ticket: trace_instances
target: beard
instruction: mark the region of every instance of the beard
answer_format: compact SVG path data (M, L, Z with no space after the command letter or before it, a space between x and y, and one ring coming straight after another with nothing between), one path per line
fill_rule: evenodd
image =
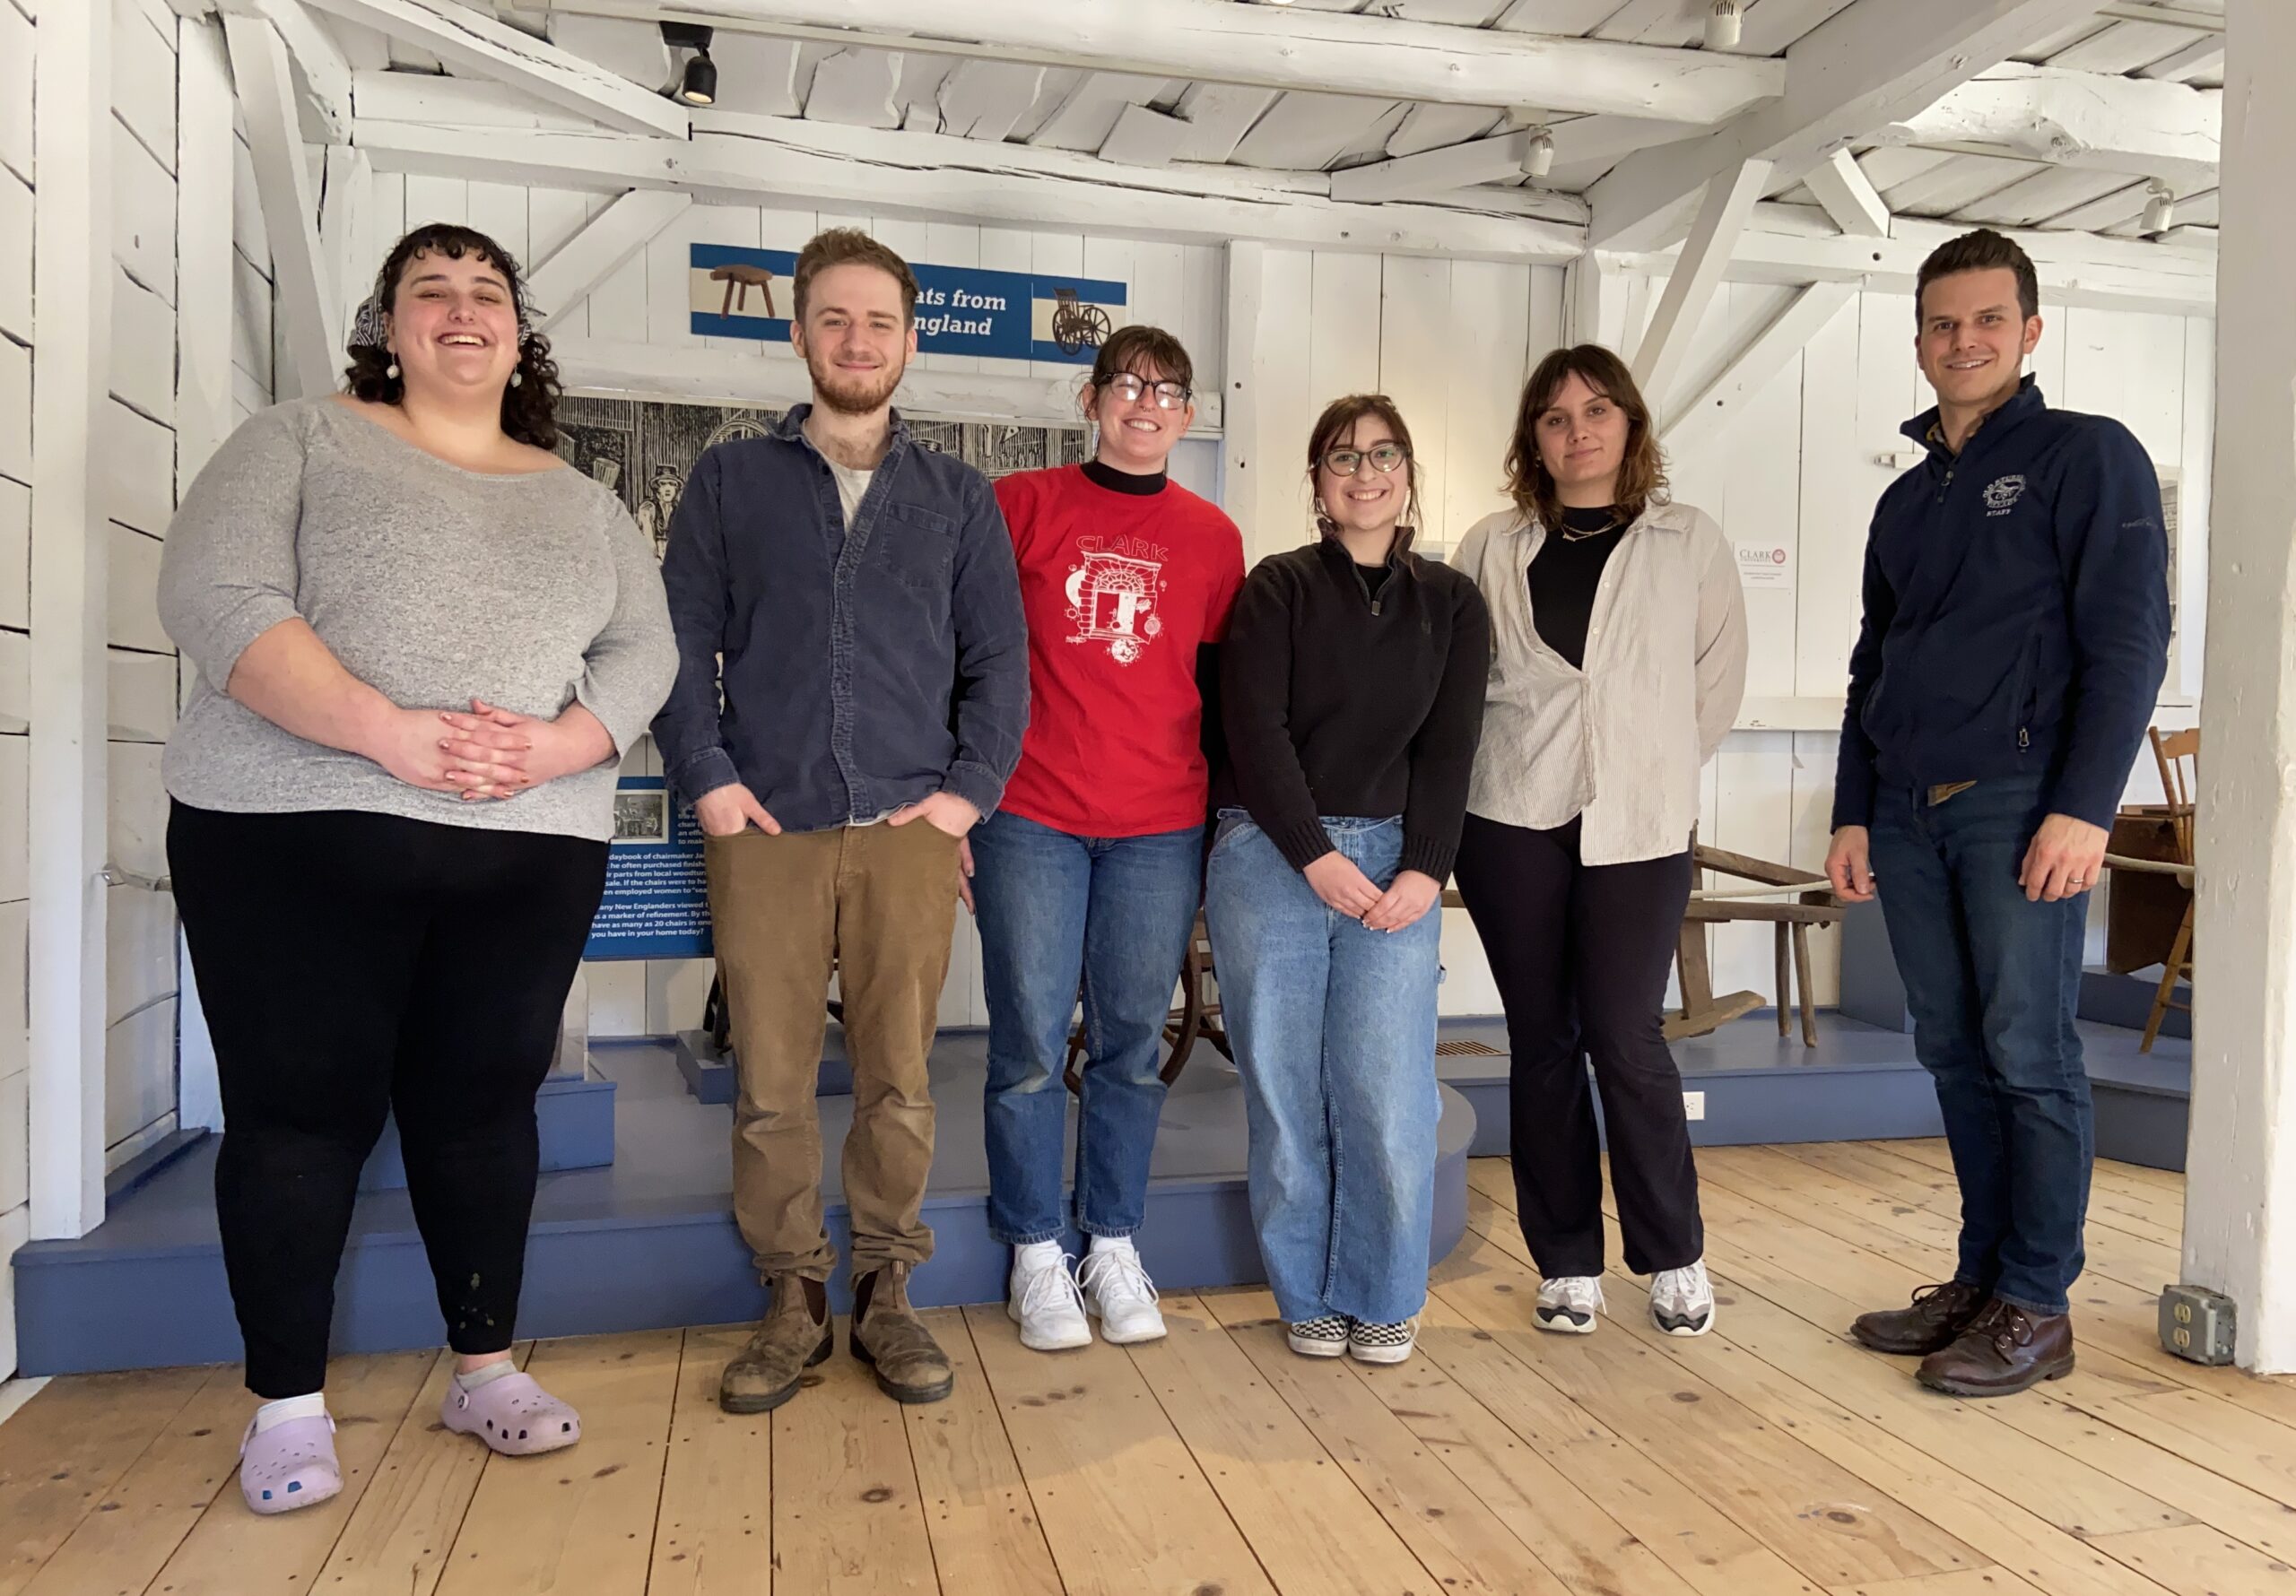
M870 414L886 406L905 372L905 360L891 362L870 377L851 377L841 373L823 359L808 351L806 361L817 403L833 412L848 415Z

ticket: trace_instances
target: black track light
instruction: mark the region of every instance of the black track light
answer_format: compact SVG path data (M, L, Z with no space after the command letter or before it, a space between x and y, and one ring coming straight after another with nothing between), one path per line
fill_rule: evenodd
M683 103L698 107L709 107L717 100L718 73L709 51L714 37L712 27L696 24L664 22L659 25L664 42L673 50L688 49L695 53L683 67L673 97Z

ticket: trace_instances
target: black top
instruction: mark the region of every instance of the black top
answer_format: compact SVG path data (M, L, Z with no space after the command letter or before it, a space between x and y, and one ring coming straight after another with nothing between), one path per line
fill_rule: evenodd
M1371 600L1378 601L1393 568L1386 564L1369 566L1359 564L1355 568L1358 575L1364 583L1367 594Z
M1167 482L1167 473L1163 471L1144 474L1126 473L1106 465L1097 459L1083 462L1081 469L1086 478L1096 485L1112 491L1140 496L1151 496L1161 491Z
M1326 540L1266 558L1252 572L1239 598L1222 653L1222 707L1229 756L1213 779L1215 806L1244 806L1296 869L1333 850L1319 817L1402 817L1405 836L1399 866L1446 880L1456 854L1482 719L1492 647L1488 610L1472 578L1406 552L1390 559L1378 600L1344 546Z
M1581 669L1592 609L1603 570L1627 529L1614 506L1563 508L1562 529L1588 535L1571 540L1561 530L1550 529L1529 568L1527 579L1535 629L1541 638L1575 669Z

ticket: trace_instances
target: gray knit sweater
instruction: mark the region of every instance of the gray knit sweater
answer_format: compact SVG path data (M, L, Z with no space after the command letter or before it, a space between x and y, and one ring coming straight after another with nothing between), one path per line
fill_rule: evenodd
M166 751L162 775L171 795L192 807L245 813L355 809L465 827L608 838L617 762L554 780L507 801L474 802L404 785L366 759L297 738L222 692L241 651L269 628L300 614L350 672L402 707L467 709L474 696L522 714L552 718L578 698L626 752L666 697L677 660L657 566L629 515L607 490L570 467L515 477L470 473L435 457L328 397L281 404L243 424L198 474L170 525L159 578L159 616L199 676Z

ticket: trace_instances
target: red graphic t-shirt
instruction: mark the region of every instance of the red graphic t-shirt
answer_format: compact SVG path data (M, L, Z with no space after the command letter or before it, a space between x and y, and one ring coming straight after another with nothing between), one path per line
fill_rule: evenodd
M1201 745L1202 704L1196 677L1198 646L1220 641L1245 575L1240 533L1219 507L1169 480L1155 494L1128 494L1100 486L1074 466L1013 474L997 481L995 490L1013 540L1029 632L1032 705L1020 765L1004 790L1002 807L1027 819L1076 836L1121 837L1178 830L1205 820L1209 776Z

